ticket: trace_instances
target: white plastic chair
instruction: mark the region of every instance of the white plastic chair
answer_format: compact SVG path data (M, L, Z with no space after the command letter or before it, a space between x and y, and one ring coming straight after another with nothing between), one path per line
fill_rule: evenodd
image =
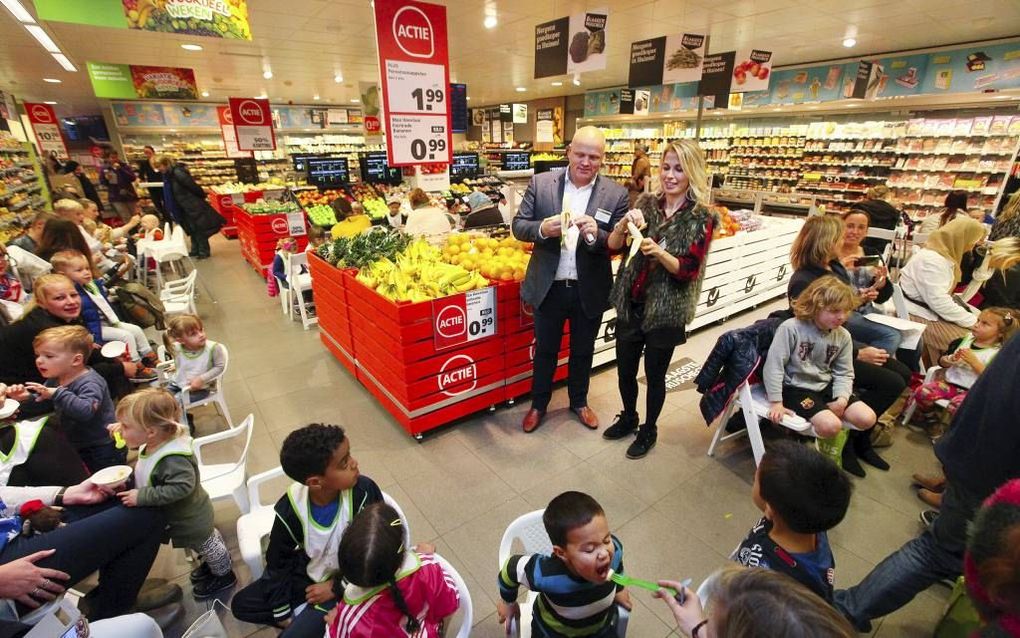
M250 508L249 512L239 517L236 526L239 551L243 560L249 568L253 581L259 579L264 571L264 553L262 547L262 539L270 533L275 517L274 507L276 498L265 504L261 498L260 489L263 484L284 475L283 469L279 466L249 478L246 483Z
M513 542L519 540L525 554L552 555L552 543L545 529L542 519L545 509L540 509L522 515L510 523L504 533L500 544L497 569L501 570L513 552ZM507 635L522 638L530 638L533 606L538 594L534 592L528 592L525 601L520 603L520 627L511 621ZM629 613L626 609L618 605L618 614L617 635L622 638L626 635Z
M867 232L866 237L888 241L882 254L884 262L888 265L893 252L893 248L898 234L898 229L889 229L873 227L869 227Z
M196 286L198 271L193 269L186 277L165 283L160 290L160 298L164 306L165 316L188 313L197 315L197 309L195 303Z
M223 431L194 439L193 449L198 463L202 486L213 501L229 498L233 498L242 514L247 514L250 510L249 498L246 485L246 466L253 430L254 416L250 413L239 426ZM245 436L245 443L239 459L235 462L220 464L206 464L203 459L202 448L211 444L240 438Z
M307 254L303 252L289 256L287 267L287 278L290 285L289 291L289 309L293 320L293 311L296 305L304 329L308 330L309 326L319 323L317 317L310 311L309 306L314 307L314 302L308 303L305 298L305 293L312 290L311 273L301 271L307 270L308 261Z
M207 393L204 397L192 400L190 389L183 388L180 394L181 403L185 413L191 409L211 404L216 405L228 425L235 423L230 415L223 389L223 378L229 366L229 352L225 344L219 343L218 347L222 348L224 359L224 366L222 371L208 383L202 391Z
M895 307L896 315L899 319L910 320L908 308L905 297L899 285L891 282L889 282L893 290L891 298Z
M714 456L715 448L719 442L745 436L749 437L756 466L759 464L765 452L764 442L759 422L761 418L767 418L770 405L763 386L759 384L751 385L746 379L740 386L721 417L707 453L708 457ZM816 436L809 421L797 415L786 415L781 422L782 426L806 436ZM741 410L746 429L731 433L725 433L725 426L737 408ZM843 429L857 429L844 419Z
M273 275L277 286L278 293L278 297L280 301L282 314L291 318L293 318L290 289L285 284L279 277Z
M446 635L452 635L456 638L468 638L471 632L473 621L473 603L466 583L463 578L455 568L443 557L435 552L434 556L445 572L454 582L458 591L460 604L459 609L462 613L462 618L460 627L456 634L451 634L448 626L447 628Z

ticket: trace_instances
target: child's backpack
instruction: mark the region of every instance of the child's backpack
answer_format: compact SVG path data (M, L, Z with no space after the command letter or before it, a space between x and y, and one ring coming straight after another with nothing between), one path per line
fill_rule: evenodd
M135 324L142 328L154 327L158 330L165 330L165 308L158 296L138 282L128 282L119 286L115 291L117 301L124 321Z

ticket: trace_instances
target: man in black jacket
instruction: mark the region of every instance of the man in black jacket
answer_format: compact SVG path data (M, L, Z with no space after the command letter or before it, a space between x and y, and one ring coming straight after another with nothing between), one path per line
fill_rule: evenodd
M1020 429L1016 425L1016 415L1020 413L1020 395L1015 391L1020 385L1020 338L1009 341L981 375L954 416L950 429L936 444L935 451L944 468L947 484L940 513L930 528L885 559L858 586L835 592L835 605L859 631L870 631L872 619L886 615L900 608L929 586L944 578L956 578L962 571L968 525L984 499L1003 483L1020 476Z
M570 321L570 349L568 383L570 406L582 424L591 429L599 428L598 418L586 403L595 342L603 313L607 309L612 280L607 241L609 232L628 210L628 191L611 179L597 175L604 155L605 138L599 129L589 126L577 131L567 151L569 165L566 170L539 174L532 179L512 224L513 235L519 240L535 244L521 292L522 299L534 307L535 343L532 406L522 424L525 432L532 432L540 425L551 397L552 383L565 322Z

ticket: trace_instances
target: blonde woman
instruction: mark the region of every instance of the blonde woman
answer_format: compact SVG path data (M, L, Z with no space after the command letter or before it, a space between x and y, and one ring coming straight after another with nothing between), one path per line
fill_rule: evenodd
M993 274L985 283L981 291L983 298L980 308L984 309L995 306L1020 309L1020 237L1005 237L994 242L989 249L990 253L990 265L993 270Z
M608 239L608 249L618 251L623 248L629 222L644 229L640 250L620 268L610 298L617 312L616 345L619 387L623 408L615 423L602 434L608 440L621 439L637 431L637 437L627 450L627 458L640 459L654 447L657 437L657 420L665 399L665 374L676 346L685 342L685 327L693 318L704 274L705 263L717 218L708 209L710 190L704 155L696 143L689 140L676 140L666 145L659 168L660 193L639 195L632 209L614 227ZM636 406L638 394L637 375L643 352L647 389L645 424L640 425Z
M981 223L966 215L951 221L931 234L923 248L909 260L901 271L899 284L906 299L911 320L928 325L924 335L924 356L928 365L934 365L951 341L966 335L977 319L977 315L953 299L953 293L961 278L961 261L985 237L986 229Z
M1020 189L1011 195L1006 204L997 216L990 232L989 238L994 241L1009 237L1013 237L1020 238Z

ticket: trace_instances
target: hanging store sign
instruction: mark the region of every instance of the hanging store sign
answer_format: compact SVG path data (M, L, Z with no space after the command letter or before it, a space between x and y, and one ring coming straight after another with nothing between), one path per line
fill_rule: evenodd
M739 93L768 90L773 60L773 52L760 49L744 49L736 52L735 61L732 74L732 91Z
M608 9L603 8L575 14L537 25L535 29L535 65L534 78L540 78L605 69L607 61L607 35Z
M186 68L143 66L87 62L88 74L96 97L133 99L137 98L152 99L198 99L198 91L194 71Z
M469 120L468 116L467 97L467 89L466 84L450 84L449 89L451 117L451 133L467 133Z
M363 118L362 122L365 135L365 144L376 144L381 143L382 127L382 115L378 84L374 82L359 82L359 89Z
M243 151L239 149L235 132L233 118L229 106L217 106L217 115L222 137L228 158L248 158L252 156L251 151Z
M526 124L528 121L528 109L527 104L520 104L516 103L512 105L512 123L517 124Z
M377 0L374 4L377 45L383 92L383 107L386 124L388 164L392 166L405 166L423 163L449 163L452 143L450 102L448 98L449 80L446 7L409 0Z
M536 113L536 128L535 143L554 143L554 114L553 109L539 109Z
M229 39L252 40L246 0L42 0L34 0L39 19L114 28L131 29Z
M267 99L245 98L230 97L229 102L229 107L239 150L249 151L254 150L276 150L272 113Z
M24 106L35 135L41 155L49 155L52 151L60 158L65 159L69 157L64 139L54 110L51 105L25 102Z
M726 97L730 92L732 82L736 51L731 51L707 56L703 60L702 76L698 86L698 94L702 96L725 96L721 99L716 100L717 104L725 103Z
M634 87L676 83L696 82L701 79L706 46L706 37L702 35L685 33L644 40L632 43L630 55L630 69L628 81L629 86Z

